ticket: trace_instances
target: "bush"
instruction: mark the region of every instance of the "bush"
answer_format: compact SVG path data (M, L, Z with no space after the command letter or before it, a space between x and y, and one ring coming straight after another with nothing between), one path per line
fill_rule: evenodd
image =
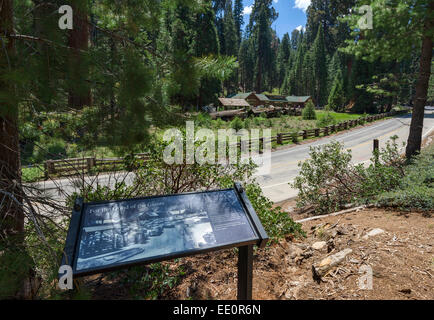
M271 240L271 242L275 242L283 236L285 235L292 234L296 236L306 236L300 224L294 222L290 216L279 207L272 208L273 204L268 198L264 196L259 185L255 183L246 184L246 193L261 221L263 226Z
M244 121L244 127L247 129L251 128L252 124L252 120L250 118L246 118Z
M218 129L224 128L225 126L225 121L224 121L220 118L216 118L218 119L214 120L214 127Z
M261 125L264 118L260 117L254 117L253 123L254 121L255 126L259 126Z
M231 128L236 130L236 131L240 130L244 128L244 124L242 120L238 117L235 117L231 122L230 127L231 125Z
M325 127L331 125L336 124L336 121L334 117L328 112L322 117L320 117L320 118L316 123L317 127Z
M44 169L42 165L38 165L40 166L36 166L27 168L22 167L22 181L25 182L35 182L43 179L44 177Z
M181 267L180 267L172 271L168 264L159 263L149 264L151 265L131 267L127 269L113 272L107 274L108 279L112 280L116 280L124 286L128 288L131 296L138 299L150 299L154 300L159 298L168 290L174 287L179 281L181 276L185 274Z
M67 157L67 147L65 141L59 138L51 138L48 136L41 136L40 142L35 148L33 154L33 161L36 163L41 163L46 160L51 159L59 159Z
M367 168L362 165L352 165L352 159L351 150L344 150L344 145L338 142L333 142L324 146L310 148L310 159L300 164L301 170L291 186L299 190L297 203L298 207L309 206L317 213L322 214L339 210L343 208L348 204L365 203L371 201L384 191L388 191L397 186L404 175L403 167L404 161L399 154L395 136L391 142L387 142L386 147L371 159L372 164Z
M196 125L199 127L210 128L212 123L212 120L209 114L207 113L199 113L195 118L194 120Z
M402 210L416 210L428 212L434 210L434 145L433 145L422 151L422 153L414 158L412 163L404 168L405 175L399 182L398 186L394 188L395 190L382 193L377 199L376 204L380 206L393 207Z
M302 116L303 120L315 120L316 118L316 114L314 105L312 101L308 101L302 112Z

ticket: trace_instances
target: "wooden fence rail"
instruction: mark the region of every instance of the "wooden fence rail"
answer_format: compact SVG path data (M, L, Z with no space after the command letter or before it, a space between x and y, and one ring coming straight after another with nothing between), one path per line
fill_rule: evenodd
M260 153L265 144L273 143L281 145L288 141L296 143L300 139L304 140L310 138L318 137L322 134L324 136L362 124L397 114L402 112L391 111L386 113L371 116L367 116L352 120L348 120L321 128L308 129L296 132L292 132L280 133L267 139L261 138L257 141L247 140L236 144L237 149L251 150L258 147ZM47 160L44 165L45 171L45 178L47 179L51 176L69 176L78 174L84 172L88 173L94 170L98 171L123 170L126 163L124 158L106 158L100 159L93 157L84 157L82 158L77 158L54 160ZM149 159L149 155L144 153L134 155L136 159L146 160Z

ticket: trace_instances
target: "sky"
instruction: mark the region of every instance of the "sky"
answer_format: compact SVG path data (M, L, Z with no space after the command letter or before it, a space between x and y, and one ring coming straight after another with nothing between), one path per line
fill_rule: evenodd
M300 29L305 27L306 21L306 10L309 5L311 1L309 0L273 0L273 6L279 15L276 21L273 23L272 28L275 29L279 38L282 38L287 31L290 34L296 28ZM244 23L244 27L248 24L252 6L254 0L244 0L243 2L244 10L243 10L245 25Z

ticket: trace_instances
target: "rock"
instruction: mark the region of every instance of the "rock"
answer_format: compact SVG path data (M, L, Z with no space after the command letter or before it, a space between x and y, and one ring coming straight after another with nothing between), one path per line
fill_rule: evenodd
M371 237L384 233L384 230L379 228L375 228L370 231L364 236L362 238L366 240L367 239L370 237Z
M327 242L327 252L330 253L335 247L335 245L333 239L329 239Z
M347 229L348 228L343 227L345 226L341 226L339 227L338 227L336 231L337 233L337 235L345 235L349 233Z
M299 256L303 253L303 250L297 246L295 245L291 245L289 248L289 256L292 260L293 259Z
M328 244L324 241L321 241L313 243L311 247L316 250L320 250L324 248L326 248L324 247Z
M312 265L312 269L313 277L316 280L320 280L322 276L323 276L332 268L338 265L342 262L343 262L345 258L348 254L352 253L352 249L348 248L345 249L337 253L327 257L322 260L318 263Z
M192 297L196 291L197 289L197 284L196 282L192 282L190 285L190 286L187 287L186 292L186 296L188 297Z
M410 288L407 288L399 290L399 292L406 294L411 294L411 289Z
M299 265L303 262L303 260L310 258L313 254L313 252L309 247L307 250L303 251L301 255L297 256L294 260L295 263Z
M296 246L302 250L306 250L310 247L306 244L304 243L296 243L295 246Z

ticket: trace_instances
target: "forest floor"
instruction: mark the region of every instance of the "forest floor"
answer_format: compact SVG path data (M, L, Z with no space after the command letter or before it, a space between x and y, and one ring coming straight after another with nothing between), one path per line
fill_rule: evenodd
M415 212L406 213L377 209L366 209L337 216L330 216L302 223L307 238L297 239L289 237L267 247L254 252L253 299L434 299L434 216ZM183 274L172 289L165 290L159 299L236 299L237 289L237 254L235 248L222 251L199 255L165 263L174 274L182 268ZM339 265L333 268L318 281L313 278L312 266L327 257L347 248L352 250ZM96 299L132 299L126 287L108 283L103 280L100 286L93 288L92 297ZM360 266L369 266L372 270L372 289L359 289ZM285 207L295 219L301 218L292 209L295 202L288 202ZM374 236L366 236L369 231L379 228L384 231Z
M429 217L420 213L405 213L375 209L367 209L338 216L327 217L302 223L307 235L305 239L287 238L265 249L257 250L254 255L253 299L434 299L434 216ZM180 260L177 264L182 265L186 273L177 286L166 293L163 298L172 299L236 299L237 285L237 255L234 250L227 250L222 252L212 253ZM336 267L331 269L319 282L313 279L312 264L349 247L353 251ZM373 272L372 290L359 288L360 267L364 265L371 267ZM385 232L374 236L364 237L368 232L379 227ZM311 248L315 242L319 247L323 244L323 248L317 249ZM179 267L175 264L173 268Z

